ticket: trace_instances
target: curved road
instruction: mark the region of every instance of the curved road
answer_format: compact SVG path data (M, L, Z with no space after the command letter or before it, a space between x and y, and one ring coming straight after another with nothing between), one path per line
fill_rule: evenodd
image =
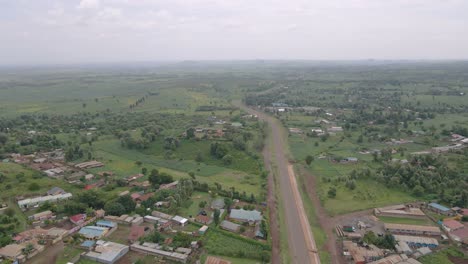
M287 142L285 142L285 132L283 127L278 120L262 112L254 110L242 105L241 107L250 114L256 115L262 120L266 121L271 128L271 134L273 145L268 147L274 156L274 160L277 167L277 179L281 193L281 197L283 201L288 239L289 250L293 263L306 264L319 264L320 261L316 245L303 204L296 181L293 168L286 156Z

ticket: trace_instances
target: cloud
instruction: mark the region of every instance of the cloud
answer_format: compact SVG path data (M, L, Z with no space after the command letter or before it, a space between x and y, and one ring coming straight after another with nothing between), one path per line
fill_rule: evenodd
M81 0L77 7L79 9L96 9L100 7L100 1L98 0Z

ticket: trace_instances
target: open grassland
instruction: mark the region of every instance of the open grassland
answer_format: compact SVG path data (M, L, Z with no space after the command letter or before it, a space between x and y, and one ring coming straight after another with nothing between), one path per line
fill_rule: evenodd
M234 235L220 230L212 230L207 232L203 239L204 243L204 247L208 254L250 259L260 261L260 256L264 250L269 251L268 246L260 243L256 241L245 238L238 238Z
M450 247L450 248L442 250L438 252L424 256L417 260L419 261L423 264L451 264L455 263L451 261L449 257L456 257L459 262L457 263L464 263L468 262L468 258L465 257L463 253L457 249L453 247Z
M400 190L388 188L372 179L356 179L356 189L351 190L342 183L335 184L332 180L342 175L346 175L357 165L345 164L333 164L326 160L315 160L309 168L312 174L318 176L318 194L325 208L330 215L337 215L386 205L402 203L417 200L414 197ZM327 192L331 186L337 188L337 194L335 198L328 198Z
M233 257L210 255L211 256L217 257L228 261L229 261L233 264L260 264L261 262L257 260L248 259L244 258L239 258ZM201 258L201 263L205 263L206 259L209 256L207 255L202 255Z
M119 177L124 177L136 173L140 173L142 167L146 167L150 171L154 168L171 174L177 179L187 177L189 172L194 172L197 180L210 184L219 183L226 187L234 187L234 189L256 194L260 192L260 177L257 175L248 174L244 172L226 168L219 166L202 163L198 163L192 160L183 160L178 159L170 160L166 160L159 156L145 154L137 150L132 150L121 147L119 140L103 140L93 144L94 152L94 156L103 161L106 165L101 168L92 170L95 172L109 170L116 172ZM140 161L144 164L140 167L135 164L136 161Z
M207 202L207 203L206 207L210 207L212 199L209 193L201 192L194 192L191 197L191 199L186 202L187 203L180 208L179 209L179 214L185 216L196 216L201 209L198 204L203 201Z

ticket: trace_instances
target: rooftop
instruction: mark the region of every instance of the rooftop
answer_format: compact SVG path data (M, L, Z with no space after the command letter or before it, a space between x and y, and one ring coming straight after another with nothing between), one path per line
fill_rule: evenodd
M88 238L94 238L102 236L102 235L108 231L108 229L103 227L93 226L86 226L82 228L81 228L79 232L79 234L80 234Z
M250 211L242 209L232 209L229 217L233 219L237 219L247 221L258 221L262 220L262 217L261 212L260 212L256 210Z
M225 220L220 223L220 227L228 230L231 231L237 232L240 228L240 225L234 223L226 220Z
M96 243L96 246L94 250L85 254L85 256L89 257L89 258L98 260L99 262L108 263L113 263L124 255L129 251L129 247L125 245L107 241L98 240Z
M386 223L385 225L385 229L402 230L409 230L427 232L440 232L440 231L439 227L433 226L426 226L416 225L396 224L392 224Z
M459 229L464 227L464 225L457 221L452 219L446 219L448 220L444 220L443 223L444 226L452 230Z
M106 220L100 220L96 222L97 227L98 226L101 226L111 228L113 228L118 225L114 222Z
M21 255L23 247L24 249L25 247L26 246L15 244L11 244L1 248L0 249L0 256L2 256L10 258L14 258L20 255Z
M429 206L441 211L446 212L446 211L450 211L450 209L444 206L437 203L430 203Z

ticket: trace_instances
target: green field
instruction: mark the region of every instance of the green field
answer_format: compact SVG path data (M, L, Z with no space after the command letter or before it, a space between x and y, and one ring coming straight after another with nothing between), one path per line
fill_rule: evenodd
M449 258L449 256L457 257L458 258L460 262L458 263L464 263L460 261L468 261L468 257L467 259L463 254L464 253L453 247L449 247L451 248L441 250L441 251L425 256L424 256L417 260L419 261L423 264L453 264L453 263Z

